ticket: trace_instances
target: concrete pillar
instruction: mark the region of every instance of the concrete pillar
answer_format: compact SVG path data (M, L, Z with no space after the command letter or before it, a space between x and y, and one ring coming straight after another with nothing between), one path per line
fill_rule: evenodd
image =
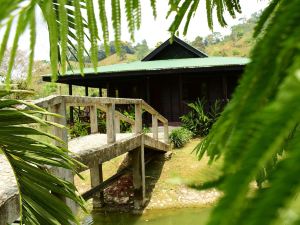
M164 125L164 141L167 145L169 142L169 133L168 126L168 122L165 122Z
M139 104L135 104L135 127L134 132L137 133L142 133L142 105L141 103Z
M113 104L106 104L106 125L107 139L107 143L110 144L115 142L116 140L116 136L114 123L115 113L115 105Z
M97 113L97 109L95 105L94 106L90 106L90 122L91 134L98 133L98 128Z
M115 133L121 133L121 129L120 124L121 126L120 121L120 117L117 115L115 115L114 128L115 126Z
M91 186L93 188L97 186L103 182L103 177L102 164L97 164L90 168L90 172ZM98 133L98 127L97 114L97 110L96 106L91 106L90 109L90 120L91 134ZM104 202L104 194L102 190L101 192L94 195L93 198L93 208L99 208L103 206Z
M94 166L90 168L91 188L92 187L93 188L97 186L103 182L103 175L102 164L98 164ZM104 204L104 195L103 191L102 191L95 194L94 193L93 200L93 208L99 208L103 206Z
M156 115L152 115L152 128L153 138L156 140L158 140L158 122L157 117Z
M129 152L129 156L131 159L133 170L133 176L134 196L134 207L135 209L139 209L144 206L145 202L145 171L144 150L144 142L143 137L142 135L142 140L141 147L135 149Z
M62 116L64 116L60 118L56 117L52 117L51 120L56 123L66 126L66 106L64 102L61 102L61 103L50 107L49 110L50 112L58 114ZM53 174L57 176L74 184L74 175L72 171L62 168L54 168L51 170ZM66 148L67 148L68 140L67 128L63 128L53 127L53 134L61 139L65 142L66 146L62 146ZM77 206L75 202L65 197L61 197L62 200L67 204L74 214L78 213L77 212ZM63 145L59 142L55 141L55 145L59 146Z

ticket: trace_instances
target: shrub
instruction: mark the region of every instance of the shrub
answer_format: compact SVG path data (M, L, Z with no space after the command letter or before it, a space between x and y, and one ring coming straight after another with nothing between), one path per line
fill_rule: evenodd
M124 111L122 112L125 116L134 120L135 118L135 111L134 107L130 107L126 110L122 110ZM132 132L132 129L131 124L130 124L126 122L121 120L120 123L121 121L121 128L120 126L121 132Z
M172 131L169 137L171 142L175 148L180 148L184 146L193 136L193 133L189 130L185 128L181 127L173 130Z
M76 121L73 126L71 126L69 131L71 138L74 138L88 135L89 125L86 124L86 123L78 121Z
M209 133L209 131L214 123L220 115L223 107L220 100L216 100L211 106L207 106L206 100L202 100L198 99L194 102L188 104L188 107L192 110L186 114L181 117L180 117L182 124L183 127L191 131L194 135L205 136Z

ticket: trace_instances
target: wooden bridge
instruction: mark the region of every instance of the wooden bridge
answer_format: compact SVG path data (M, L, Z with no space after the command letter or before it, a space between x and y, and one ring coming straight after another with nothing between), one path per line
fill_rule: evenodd
M89 108L90 123L91 131L90 135L69 140L68 139L67 129L54 128L53 133L67 143L70 151L74 153L73 157L87 166L86 168L80 168L79 173L89 168L91 177L91 189L82 196L87 199L93 197L93 207L101 207L103 200L103 196L100 191L118 177L123 174L124 170L116 174L107 180L103 182L102 164L127 152L132 163L132 167L134 194L134 207L138 208L142 207L145 201L145 151L156 151L165 152L169 150L168 137L168 121L154 109L144 101L140 99L129 99L117 98L95 97L63 96L49 96L49 97L34 101L35 104L57 114L64 115L60 118L54 117L49 117L49 120L65 126L67 124L66 117L66 112L69 107L83 106ZM2 183L0 178L0 188L7 190L0 190L0 215L1 220L0 225L10 223L19 217L18 195L17 190L14 185L15 182L11 182L12 186ZM116 105L134 105L135 111L135 119L128 118L120 112L116 110ZM98 132L97 109L106 113L106 134L101 134ZM143 110L151 115L152 119L152 132L147 134L143 133L143 121L142 116ZM53 173L65 179L74 183L74 175L71 171L59 168L52 168ZM132 133L120 133L120 120L128 122L132 127ZM66 202L75 213L76 211L76 205L67 198ZM159 120L163 126L163 132L159 133L158 128ZM1 162L0 158L0 167L5 167L5 162ZM0 173L0 177L2 177L2 171L6 171L1 168ZM14 180L13 174L11 174L11 181ZM6 200L2 196L9 196Z

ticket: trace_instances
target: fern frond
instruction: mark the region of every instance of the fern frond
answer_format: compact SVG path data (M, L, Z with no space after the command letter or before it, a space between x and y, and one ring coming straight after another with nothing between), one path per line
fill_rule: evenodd
M120 55L120 50L121 50L120 46L121 38L121 17L120 4L120 0L113 0L111 1L112 9L112 21L114 32L115 44L116 50Z
M206 0L206 9L207 17L208 25L211 30L213 30L213 19L212 17L213 5L211 1L213 0Z
M225 20L223 14L224 16L224 9L223 0L216 0L215 3L217 12L217 16L219 24L223 27L225 27L227 24Z
M283 0L276 10L271 19L266 25L267 32L257 43L252 53L252 61L248 66L232 99L227 106L204 143L198 147L198 156L202 157L205 152L209 155L211 162L222 155L225 157L223 171L226 178L221 186L224 192L224 196L213 212L209 225L216 225L257 224L258 215L262 215L270 207L274 208L269 213L276 218L275 213L291 195L276 194L277 207L272 206L270 199L261 200L262 198L257 199L255 209L248 209L249 199L249 185L260 172L262 167L269 171L269 163L276 163L274 156L282 151L282 147L290 133L299 121L300 114L297 100L300 96L300 61L299 41L300 29L297 25L300 18L299 12L300 6L298 0ZM249 220L242 218L240 214L244 210L248 210ZM269 222L264 220L263 224L269 224L273 221L269 218ZM288 151L286 157L291 157ZM270 191L274 188L271 183ZM270 173L275 176L276 171ZM284 188L285 184L279 188ZM264 190L267 194L269 190ZM261 208L257 206L262 204Z
M153 17L156 18L157 16L156 1L157 0L150 0L151 6L153 13Z
M271 15L275 12L278 5L281 1L282 0L272 0L271 2L266 9L265 9L260 17L258 22L255 28L255 30L253 36L256 37L260 34L268 20L271 19Z
M94 12L94 9L93 0L86 0L87 13L88 17L88 25L90 34L91 44L91 59L95 72L97 67L98 61L98 47L97 42L98 38L98 34L96 20Z
M141 21L141 9L140 0L132 0L133 2L133 11L134 19L136 23L135 24L137 29L140 29Z
M79 0L75 0L73 1L74 7L75 17L76 27L77 45L78 45L77 52L77 57L79 61L80 72L83 77L84 74L84 70L83 72L84 66L84 49L85 51L84 42L84 36L83 19L81 12L81 7L80 2Z
M191 0L186 0L186 2L185 0L181 6L179 6L179 8L174 20L169 28L169 31L172 33L170 34L175 34L175 33L180 25L180 24L189 8L191 5L193 1Z
M195 0L192 5L188 14L187 17L183 33L183 35L186 35L187 33L188 27L190 23L192 16L196 13L200 0Z
M134 20L133 9L133 0L126 0L125 3L126 15L128 26L128 27L130 34L131 40L134 41L135 22Z
M106 13L105 4L105 0L98 0L100 19L102 29L104 45L105 51L108 56L109 52L109 43L108 45L109 40L109 36L108 25Z

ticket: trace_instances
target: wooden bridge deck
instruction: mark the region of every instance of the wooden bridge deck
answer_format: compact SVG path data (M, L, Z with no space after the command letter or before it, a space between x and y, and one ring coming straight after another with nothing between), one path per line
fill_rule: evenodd
M137 148L144 144L145 148L157 151L161 151L165 152L169 150L169 145L163 141L163 134L159 133L159 137L157 141L151 137L152 133L145 134L123 133L116 134L116 142L107 145L107 135L98 133L86 136L73 139L68 142L68 149L73 153L75 158L87 166L90 167L98 163L103 163Z

